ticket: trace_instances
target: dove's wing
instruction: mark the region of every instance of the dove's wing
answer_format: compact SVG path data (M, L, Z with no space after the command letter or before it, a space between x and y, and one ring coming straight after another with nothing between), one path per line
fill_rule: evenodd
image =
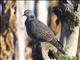
M31 33L34 37L42 41L48 41L53 39L54 35L54 33L48 28L50 27L48 27L44 24L41 22L37 20L31 21L32 24Z

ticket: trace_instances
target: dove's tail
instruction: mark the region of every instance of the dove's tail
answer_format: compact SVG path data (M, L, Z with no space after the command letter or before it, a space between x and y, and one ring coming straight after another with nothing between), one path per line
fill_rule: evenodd
M53 40L49 42L56 47L61 53L66 54L63 49L63 46L60 41L56 40Z

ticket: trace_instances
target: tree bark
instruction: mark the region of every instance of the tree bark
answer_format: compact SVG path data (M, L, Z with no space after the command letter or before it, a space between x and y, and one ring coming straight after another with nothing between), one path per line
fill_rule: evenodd
M61 37L61 41L63 42L64 48L63 48L65 51L67 55L67 56L71 57L71 58L76 56L78 44L79 30L79 26L74 27L73 32L72 33L68 32L68 29L67 31L65 24L62 28ZM75 5L71 3L73 2L72 1L68 1L68 5L69 3L72 7L68 6L69 7L65 6L68 8L69 8L70 12L71 10L70 9L75 7L73 7ZM80 21L80 14L78 17ZM77 13L79 14L80 12L78 11ZM80 8L79 5L78 8ZM75 13L74 11L75 15L77 14ZM75 2L76 2L76 1L75 0Z

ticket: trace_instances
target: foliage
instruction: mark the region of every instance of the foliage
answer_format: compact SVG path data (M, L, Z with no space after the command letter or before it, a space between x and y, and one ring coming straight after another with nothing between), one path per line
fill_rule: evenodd
M55 54L54 49L55 47L51 45L49 45L49 48L54 50L52 50L52 51L54 55L59 59L57 60L80 60L80 49L79 47L77 53L76 57L73 57L71 58L67 56L65 56L60 52L59 51L56 53Z
M59 52L57 53L58 57L58 60L80 60L80 52L79 50L76 56L77 57L73 57L71 58L67 56L65 56Z

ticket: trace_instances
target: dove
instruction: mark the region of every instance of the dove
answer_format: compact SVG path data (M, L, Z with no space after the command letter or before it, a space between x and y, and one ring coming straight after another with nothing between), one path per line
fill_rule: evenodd
M28 17L27 18L25 22L25 25L27 33L32 40L35 40L38 41L34 43L36 44L38 42L48 42L55 46L58 50L64 54L66 54L63 49L63 45L60 43L62 42L60 42L56 39L54 34L50 28L43 23L38 20L35 16L33 12L30 10L25 10L24 12L24 16Z

